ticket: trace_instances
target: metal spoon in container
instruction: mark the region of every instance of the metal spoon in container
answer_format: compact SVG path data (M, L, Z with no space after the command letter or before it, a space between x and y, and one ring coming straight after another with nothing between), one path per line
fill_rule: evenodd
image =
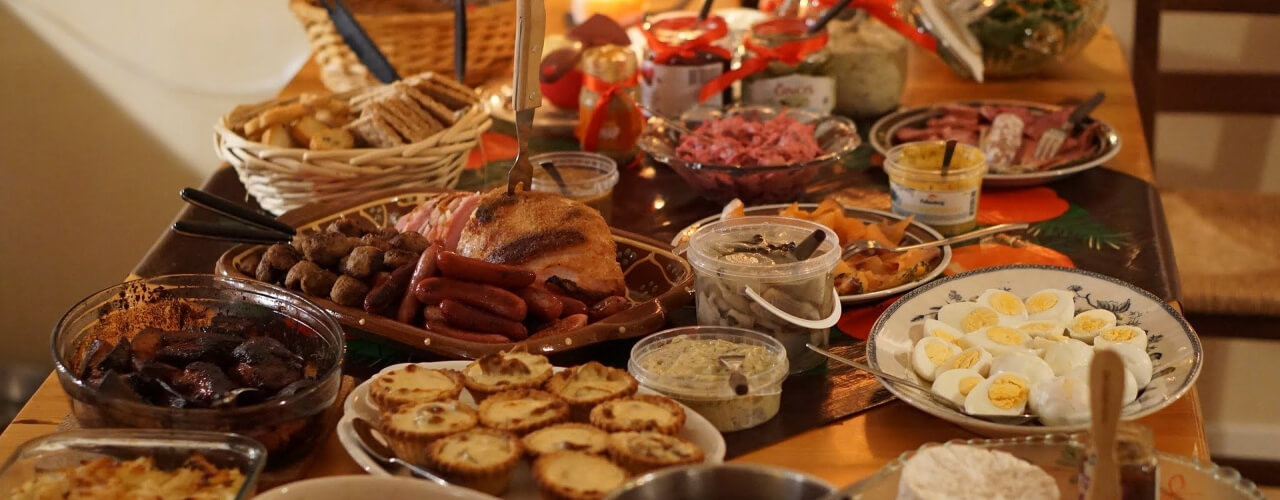
M748 394L749 390L748 382L746 377L741 370L746 357L745 355L725 355L718 358L720 364L730 371L730 375L728 381L730 386L739 397Z
M395 457L392 449L376 436L380 433L367 421L361 418L355 418L352 423L357 436L357 442L363 450L379 463L398 465L407 469L417 476L447 487L451 485L448 481L425 469Z

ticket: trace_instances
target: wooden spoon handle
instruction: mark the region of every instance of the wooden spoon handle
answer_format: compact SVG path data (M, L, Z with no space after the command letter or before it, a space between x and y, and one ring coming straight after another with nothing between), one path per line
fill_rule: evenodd
M1086 500L1121 499L1119 466L1117 461L1115 441L1122 404L1125 378L1124 365L1120 356L1113 351L1103 350L1096 353L1092 361L1090 371L1091 405L1091 433L1096 460L1092 473Z

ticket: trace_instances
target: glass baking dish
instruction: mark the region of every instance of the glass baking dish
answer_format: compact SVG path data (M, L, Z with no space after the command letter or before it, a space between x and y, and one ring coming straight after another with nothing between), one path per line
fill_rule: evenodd
M245 481L233 500L247 500L254 495L260 473L264 466L267 453L264 447L256 441L236 434L218 432L116 429L97 429L61 432L33 439L21 445L0 469L0 497L9 498L13 491L42 472L50 472L79 466L85 461L107 457L125 461L145 456L153 457L158 468L165 469L179 466L193 453L200 453L212 464L221 468L235 468L244 475Z

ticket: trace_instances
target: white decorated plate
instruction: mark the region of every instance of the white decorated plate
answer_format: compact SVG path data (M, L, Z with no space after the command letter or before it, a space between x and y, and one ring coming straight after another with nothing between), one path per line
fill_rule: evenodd
M378 421L378 411L369 398L369 381L365 381L356 387L345 400L343 416L337 426L337 435L343 447L355 462L368 473L379 476L392 475L360 448L353 426L354 419L358 417L373 422ZM706 457L704 463L713 464L723 463L726 447L723 437L713 425L694 410L682 405L686 413L685 428L677 435L690 441L702 448ZM502 498L509 500L537 500L539 495L526 459L516 469L511 485ZM442 361L438 362L416 363L421 367L431 369L449 369L462 371L471 361ZM470 394L464 390L459 400L474 407L475 403ZM383 369L380 374L408 364L397 364ZM641 386L638 392L642 394L657 394ZM555 372L565 368L556 367Z
M839 296L842 305L852 305L872 302L902 293L917 287L941 275L949 264L952 257L952 248L948 245L942 247L938 257L930 262L931 267L929 271L915 280L895 287L868 293ZM846 216L857 218L865 223L879 223L889 221L902 221L905 217L886 212L868 209L844 207ZM943 236L927 225L914 221L908 227L904 237L904 244L914 244L940 240ZM717 214L696 221L678 232L672 242L673 247L678 247L687 241L697 229L702 226L719 220L721 215ZM750 216L767 215L775 215L791 205L791 203L752 206L744 209L744 215ZM819 207L817 203L800 203L799 208L810 211Z
M1185 319L1166 302L1135 286L1105 275L1076 269L1033 265L1016 265L975 270L945 278L919 287L898 300L883 313L872 328L868 342L868 364L892 375L920 381L909 367L908 359L913 343L922 336L920 325L925 318L934 318L938 309L949 303L974 300L985 289L1004 289L1024 298L1042 289L1055 288L1075 292L1076 311L1101 308L1116 312L1119 325L1132 325L1144 329L1149 335L1148 353L1153 363L1152 381L1140 390L1138 398L1123 409L1121 419L1130 420L1149 415L1169 405L1192 387L1201 370L1203 356L1200 341ZM880 380L894 395L921 410L986 436L1002 436L1022 434L1065 433L1087 430L1088 424L1070 426L1045 426L1035 422L1022 425L997 424L970 417L917 394Z

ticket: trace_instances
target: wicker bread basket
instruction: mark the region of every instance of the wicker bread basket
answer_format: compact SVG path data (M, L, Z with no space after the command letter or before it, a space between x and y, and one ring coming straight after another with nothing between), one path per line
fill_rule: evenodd
M442 6L442 10L430 12L396 12L397 0L347 0L347 4L362 27L401 76L430 71L452 75L454 51L453 29L454 19L452 11ZM515 28L515 6L513 1L503 1L469 9L467 15L467 39L466 84L475 87L509 71L512 64ZM290 9L303 25L314 52L314 57L321 70L321 80L330 90L338 92L359 88L377 83L344 42L330 20L325 9L311 0L290 0Z
M269 212L277 214L312 203L329 201L356 194L383 189L421 186L451 188L456 185L471 150L478 145L480 136L492 123L486 107L480 101L464 110L454 125L420 141L400 146L384 148L363 148L321 151L298 148L275 147L248 139L235 132L232 126L238 116L255 115L270 108L299 101L298 96L238 108L225 116L215 125L215 147L219 157L233 166L248 192ZM333 96L346 99L358 92L350 91Z

